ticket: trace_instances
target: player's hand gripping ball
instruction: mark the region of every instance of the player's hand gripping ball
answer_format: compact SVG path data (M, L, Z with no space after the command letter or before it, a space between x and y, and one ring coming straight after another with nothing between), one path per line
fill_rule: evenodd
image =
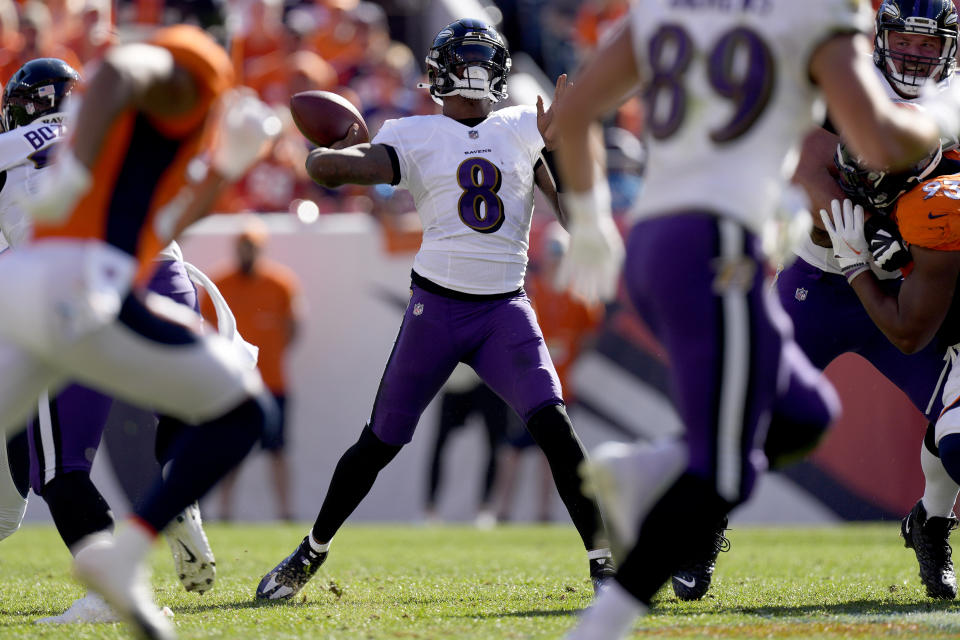
M317 90L301 92L293 95L290 100L290 109L293 120L302 134L313 143L322 147L328 147L344 138L354 124L359 125L355 140L350 141L354 144L369 142L369 131L363 118L354 105L345 98L335 93Z

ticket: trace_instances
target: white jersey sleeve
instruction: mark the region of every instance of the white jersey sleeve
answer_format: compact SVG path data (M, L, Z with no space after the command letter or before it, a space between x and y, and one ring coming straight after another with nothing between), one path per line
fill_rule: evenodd
M396 152L399 162L399 181L396 186L399 188L407 189L406 179L408 175L408 170L405 160L405 155L403 152L403 141L400 135L402 125L398 124L400 120L392 119L384 122L380 129L372 141L373 144L382 144L392 146Z

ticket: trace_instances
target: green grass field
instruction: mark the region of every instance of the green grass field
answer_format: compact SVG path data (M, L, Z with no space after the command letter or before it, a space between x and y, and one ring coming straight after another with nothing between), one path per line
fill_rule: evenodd
M173 574L166 545L158 545L153 557L156 600L172 608L181 638L477 639L482 638L558 638L574 624L577 612L590 604L592 592L586 573L586 560L572 526L507 526L486 533L465 527L346 526L338 535L329 560L293 604L255 604L252 593L260 577L296 545L306 529L306 525L207 526L219 562L217 587L202 597L184 592ZM652 614L636 623L636 637L689 638L935 638L960 636L960 604L927 600L919 581L914 554L899 543L897 523L810 529L788 528L739 528L728 532L733 548L720 558L712 592L700 603L679 603L669 590L661 592ZM0 544L0 638L118 638L128 636L121 624L51 627L32 624L36 618L61 613L83 591L69 575L69 558L52 527L27 527Z

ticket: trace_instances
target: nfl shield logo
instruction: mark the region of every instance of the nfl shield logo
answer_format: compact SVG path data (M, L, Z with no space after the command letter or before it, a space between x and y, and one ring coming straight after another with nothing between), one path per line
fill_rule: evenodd
M478 139L479 135L479 132L475 130L471 130L467 132L470 139Z
M413 314L414 316L418 316L422 315L424 308L424 307L423 303L419 303L419 302L414 304L413 310Z
M796 289L795 294L795 298L799 301L803 301L807 298L808 290L801 287Z

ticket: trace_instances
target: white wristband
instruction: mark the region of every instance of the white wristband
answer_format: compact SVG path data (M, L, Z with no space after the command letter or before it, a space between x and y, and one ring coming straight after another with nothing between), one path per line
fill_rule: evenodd
M592 189L584 192L567 192L562 195L562 202L563 210L570 221L576 224L588 223L596 225L599 220L612 218L611 205L612 199L608 184L604 178L596 179Z

